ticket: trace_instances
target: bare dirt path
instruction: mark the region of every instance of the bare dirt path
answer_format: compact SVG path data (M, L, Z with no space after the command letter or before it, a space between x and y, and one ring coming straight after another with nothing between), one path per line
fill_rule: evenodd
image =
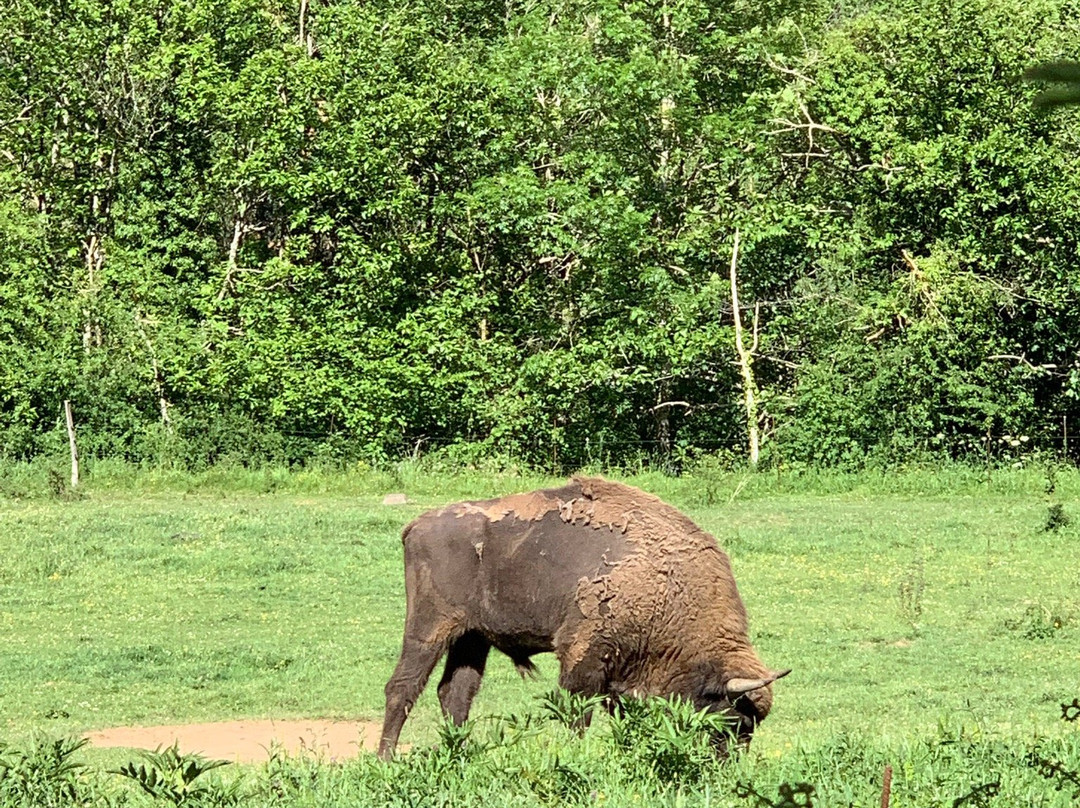
M282 749L290 755L309 754L328 759L355 758L361 750L374 751L377 745L380 727L374 722L311 720L245 720L211 723L146 727L118 727L86 733L86 737L94 747L122 747L151 750L177 743L181 753L198 753L210 758L242 763L267 761L272 748Z

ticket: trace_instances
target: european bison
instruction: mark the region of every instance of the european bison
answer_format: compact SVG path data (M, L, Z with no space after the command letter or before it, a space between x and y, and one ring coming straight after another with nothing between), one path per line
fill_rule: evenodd
M530 656L553 651L561 662L560 686L575 693L607 695L614 703L624 695L682 696L698 707L730 714L737 736L745 743L772 706L771 683L788 672L772 672L761 663L749 641L747 617L726 556L713 537L659 498L623 484L602 479L574 477L566 486L490 500L455 504L420 516L403 530L407 608L402 654L386 688L386 712L378 755L387 760L393 753L403 724L439 658L448 655L437 693L443 710L458 725L466 719L492 646L509 656L522 674L534 671Z

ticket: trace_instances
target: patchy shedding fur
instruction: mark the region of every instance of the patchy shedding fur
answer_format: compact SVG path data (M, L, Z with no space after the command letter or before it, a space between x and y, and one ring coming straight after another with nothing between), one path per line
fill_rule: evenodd
M747 616L726 557L714 538L669 504L639 489L599 478L575 477L566 486L490 500L462 503L423 515L403 530L406 559L407 619L401 660L387 685L387 709L380 754L391 755L406 715L440 656L449 655L438 693L444 710L458 723L466 718L491 646L509 655L522 674L535 672L530 655L553 650L560 662L560 685L574 692L609 695L682 695L700 707L725 711L740 720L739 732L747 741L755 725L769 713L772 697L771 682L780 676L762 665L749 641ZM749 691L727 694L727 682L751 683Z
M574 478L581 486L582 496L564 503L559 513L567 523L622 532L637 550L605 576L581 580L575 597L585 619L567 647L563 666L578 664L594 646L611 646L625 654L623 638L634 637L640 651L637 658L614 660L610 668L619 675L612 683L621 692L662 693L677 690L677 682L687 667L716 667L718 678L761 678L770 675L748 642L748 619L735 583L728 558L711 535L659 498L633 487L599 478ZM771 688L763 688L748 695L762 719L771 707Z

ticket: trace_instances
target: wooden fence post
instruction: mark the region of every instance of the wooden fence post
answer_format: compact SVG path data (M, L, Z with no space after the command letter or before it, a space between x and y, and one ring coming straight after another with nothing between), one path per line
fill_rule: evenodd
M78 457L72 409L70 400L64 400L64 407L65 418L68 435L71 459L71 488L74 489L79 485L79 474Z
M886 765L884 771L883 786L881 798L881 808L890 808L891 787L893 771L891 765Z

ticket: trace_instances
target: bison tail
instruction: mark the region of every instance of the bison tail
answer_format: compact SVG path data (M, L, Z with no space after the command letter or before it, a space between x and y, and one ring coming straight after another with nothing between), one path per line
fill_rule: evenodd
M523 679L527 677L531 679L536 679L540 673L537 668L528 657L513 658L513 660L516 670Z

